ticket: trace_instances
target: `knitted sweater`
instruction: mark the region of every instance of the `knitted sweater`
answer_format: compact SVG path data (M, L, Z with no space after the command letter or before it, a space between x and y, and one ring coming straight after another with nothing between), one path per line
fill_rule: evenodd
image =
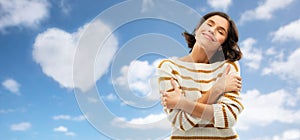
M190 114L178 109L169 109L163 108L168 117L168 119L172 125L172 130L171 139L207 139L211 140L226 139L237 140L238 136L237 133L233 127L237 120L238 116L244 108L241 101L240 93L236 92L227 92L220 97L213 106L214 121L213 122L196 117ZM227 65L231 65L230 73L234 72L240 75L239 66L239 62L232 62L226 61L209 64L185 62L177 59L168 59L162 61L159 65L157 70L159 85L160 90L166 91L170 91L174 90L170 82L170 78L174 78L185 97L190 100L195 101L200 98L204 94L213 86L218 78L220 78L225 69Z

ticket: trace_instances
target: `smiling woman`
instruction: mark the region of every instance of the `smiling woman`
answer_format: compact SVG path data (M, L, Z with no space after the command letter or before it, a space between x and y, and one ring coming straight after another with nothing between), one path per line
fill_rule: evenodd
M237 133L233 127L235 125L238 116L244 108L240 96L239 92L241 88L241 81L239 65L237 61L240 59L242 54L237 44L238 40L238 33L234 23L227 14L219 12L213 12L205 15L192 35L184 31L184 35L188 44L191 49L190 54L180 58L171 59L162 61L158 67L159 83L161 95L161 102L167 115L169 120L172 124L173 128L171 139L239 139Z

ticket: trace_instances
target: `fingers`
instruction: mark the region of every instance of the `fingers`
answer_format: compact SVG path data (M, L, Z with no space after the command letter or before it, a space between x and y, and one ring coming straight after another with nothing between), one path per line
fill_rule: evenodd
M236 84L237 88L240 88L238 89L242 88L242 84L241 83L238 83Z
M165 101L161 101L161 105L165 107L166 107L166 102Z
M231 66L230 68L230 64L229 66L228 64L224 72L226 75L229 74Z
M163 96L162 98L161 96L161 104L163 107L167 107L167 102L168 104L167 99L167 97ZM167 95L167 94L166 93L166 95Z
M242 84L242 78L239 76L234 77L236 78L236 82L238 87L241 88Z
M235 74L232 74L233 78L237 79L237 80L241 81L243 79L241 77Z
M230 74L229 77L230 75L230 79L234 80L235 82L240 83L242 82L242 78L239 76L235 74Z
M241 80L237 80L237 83L241 85L242 85L242 81Z
M166 93L168 92L160 91L161 96L162 94L161 98L164 97L165 97L169 94Z
M164 96L165 94L161 91L160 91L163 96L160 97L161 103L161 105L165 106L166 104L166 97Z
M178 91L179 89L174 79L172 77L171 80L171 84L175 91Z
M162 94L163 96L164 92L165 91L160 90L160 94Z
M229 74L230 70L230 66L228 64L227 66L223 72L222 77L224 77Z
M242 87L242 82L240 77L238 76L233 75L229 75L228 84L227 86L229 91L240 91Z
M236 80L235 84L231 85L233 86L233 90L236 91L240 91L242 87L242 82L240 80Z

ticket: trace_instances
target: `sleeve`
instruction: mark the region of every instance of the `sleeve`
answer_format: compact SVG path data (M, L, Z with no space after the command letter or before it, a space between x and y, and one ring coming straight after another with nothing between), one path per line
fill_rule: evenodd
M175 76L172 72L174 68L170 62L169 60L163 60L159 65L157 71L157 73L159 88L160 91L165 91L169 92L174 90L170 82L171 78L174 78L178 86L179 86L178 82L178 78L180 78ZM172 112L172 109L168 109L164 108L165 113L170 114L168 113ZM161 93L160 96L162 96Z
M239 114L243 111L244 107L242 103L242 100L239 92L225 92L224 95L220 97L216 104L213 104L214 116L214 127L225 128L229 128L234 126L238 118ZM228 64L232 67L230 72L238 73L236 74L240 75L240 70L238 62L230 62L226 64Z
M201 119L193 116L190 114L178 109L170 109L164 108L164 111L167 115L167 117L170 123L172 123L173 127L183 131L186 131L192 128L201 121ZM173 70L176 69L176 66L169 61L162 61L158 68L157 73L158 75L159 89L165 91L170 91L174 90L169 79L174 78L177 83L177 84L180 88L181 79L182 81L181 77L172 73ZM202 124L206 124L208 123L204 123Z

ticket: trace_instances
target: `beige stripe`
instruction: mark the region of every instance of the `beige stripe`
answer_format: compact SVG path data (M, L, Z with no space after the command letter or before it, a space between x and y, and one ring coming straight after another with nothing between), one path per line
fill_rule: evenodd
M225 140L234 139L238 138L238 135L235 135L231 136L223 136L225 137L219 136L171 136L170 140L171 138L171 140L174 139L194 139L194 140L198 139L202 139L217 140Z
M183 68L190 71L194 72L207 73L211 73L215 71L220 68L226 63L233 65L234 69L235 67L236 72L240 71L238 70L238 66L233 62L227 61L226 62L221 64L221 65L216 68L212 70L196 70L188 68L182 65L180 65L172 61L168 60L163 60L158 66L158 68L161 68L162 64L166 62L169 62L175 65L180 68Z
M206 84L211 82L216 81L217 78L222 76L222 73L220 73L217 75L218 76L209 80L196 80L191 77L187 76L182 76L184 75L178 74L180 73L174 70L172 70L172 74L177 75L181 77L183 79L193 80L194 82L201 83L206 83Z
M200 91L202 90L198 88L194 88L184 87L180 86L179 89L183 90L192 91L197 91L205 93L209 91ZM166 92L170 92L174 91L174 88L170 88L172 89L167 89ZM164 79L167 77L162 77Z
M237 73L239 71L238 66L237 67L236 63L230 61L226 61L226 63L228 63L234 66L234 67Z
M237 120L237 115L236 114L231 107L231 106L224 103L223 104L227 106L227 107L230 111L233 116L234 116L235 120Z
M212 124L197 124L193 127L214 127L214 125Z
M159 77L158 81L160 82L166 80L171 80L172 77Z
M175 90L173 87L172 89L166 90L166 92L171 92Z
M200 89L198 88L190 88L186 87L182 87L179 89L190 91L200 91Z
M180 118L180 129L184 131L186 130L183 128L182 119L182 114L183 112L181 110L180 114L179 118L180 116L179 120Z
M228 121L226 112L225 107L222 103L222 108L224 120L225 129L226 128L228 127Z
M211 73L217 70L222 67L225 63L223 63L219 66L216 68L212 70L197 70L185 67L186 66L180 65L172 61L168 60L164 60L159 64L158 68L161 68L162 64L166 62L169 62L180 68L182 68L192 72L207 73Z
M183 87L179 87L179 89L187 91L197 91L202 93L200 94L205 94L209 91L201 91L200 89L196 88L191 88ZM166 92L170 92L174 91L174 88L166 90ZM185 93L186 92L182 91L182 94L185 95Z
M235 91L230 91L232 92L227 92L224 94L231 94L240 95L239 92Z
M242 108L243 110L244 108L244 107L241 102L239 102L236 98L236 97L226 94L224 94L224 97L226 97L235 102L239 104Z
M190 124L191 126L195 126L195 125L189 118L186 113L185 111L184 113L185 117Z
M177 117L179 113L179 111L178 111L175 116L172 122L173 125L175 125L177 118Z
M235 104L232 104L230 105L234 107L239 110L238 111L240 114L241 112L240 108L236 105Z

